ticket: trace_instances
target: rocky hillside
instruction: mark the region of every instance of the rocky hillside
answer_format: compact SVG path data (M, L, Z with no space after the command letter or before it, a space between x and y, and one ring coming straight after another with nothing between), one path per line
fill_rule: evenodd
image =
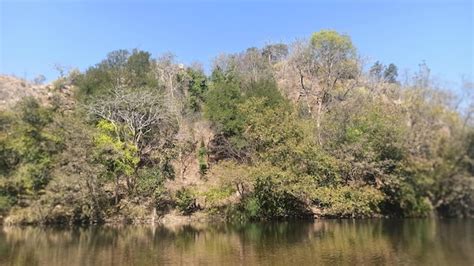
M52 95L50 85L35 85L23 79L17 77L4 75L0 75L0 109L9 108L22 99L29 96L32 96L38 99L45 104Z

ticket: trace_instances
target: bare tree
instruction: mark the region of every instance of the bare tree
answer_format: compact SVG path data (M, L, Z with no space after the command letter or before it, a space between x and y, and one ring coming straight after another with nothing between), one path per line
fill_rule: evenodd
M95 101L89 108L90 112L95 115L112 123L116 129L117 137L122 140L129 140L138 147L141 156L148 154L154 149L160 148L164 144L159 140L166 139L173 132L177 130L174 121L174 117L168 112L169 108L165 104L161 95L155 90L143 88L137 89L130 89L122 88L113 90L111 93Z
M274 64L283 60L288 56L289 52L288 47L286 44L280 43L277 43L273 44L269 44L265 46L262 50L262 55L267 58L270 64Z
M155 74L155 78L164 86L166 92L172 100L179 96L177 75L181 70L179 66L175 61L175 56L170 53L166 53L157 59L153 70Z
M94 116L105 120L109 122L113 125L117 139L123 142L127 141L132 143L137 149L137 155L140 161L135 165L133 176L126 175L127 186L130 193L134 189L138 175L138 169L144 165L153 165L157 164L161 167L165 167L172 156L173 152L173 142L178 129L177 123L172 114L168 111L169 107L164 102L157 89L143 88L133 89L123 88L111 90L111 93L107 94L88 106L89 112Z
M72 67L65 66L58 63L57 63L53 65L54 70L56 70L59 74L60 78L64 78L67 74L71 68Z
M234 54L222 54L215 58L213 69L219 70L225 74L230 74L242 81L242 85L246 85L261 80L265 80L273 78L273 70L268 57L273 55L267 53L270 51L263 51L260 49L253 47L243 52Z

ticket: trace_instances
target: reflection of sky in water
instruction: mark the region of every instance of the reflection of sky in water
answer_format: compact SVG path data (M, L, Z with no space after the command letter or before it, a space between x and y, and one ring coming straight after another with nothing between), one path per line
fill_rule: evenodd
M474 265L474 220L428 220L407 219L409 220L328 220L312 222L286 222L263 224L249 224L238 226L223 225L209 226L184 226L175 228L126 226L118 228L107 228L101 227L63 229L6 227L0 233L0 264L29 265L143 265L170 264L193 265L199 264L228 265L314 265L318 264L339 265L369 264L452 265Z

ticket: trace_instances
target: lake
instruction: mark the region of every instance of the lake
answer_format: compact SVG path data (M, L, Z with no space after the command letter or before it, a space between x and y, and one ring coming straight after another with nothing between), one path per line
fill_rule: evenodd
M174 228L158 226L91 227L81 228L2 227L0 233L0 264L5 265L189 265L365 265L474 265L474 220L450 219L443 220L429 219L378 220L319 220L312 222L290 222L256 223L241 225L178 226Z

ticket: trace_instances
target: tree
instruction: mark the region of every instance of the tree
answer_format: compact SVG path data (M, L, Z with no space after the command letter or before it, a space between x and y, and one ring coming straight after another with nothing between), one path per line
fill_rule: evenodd
M297 101L305 101L307 105L307 110L316 121L318 133L318 143L322 143L320 131L321 123L321 119L327 105L333 100L342 100L355 85L355 83L342 85L343 81L355 80L359 72L356 50L349 36L340 34L335 31L329 30L323 30L313 34L309 43L299 42L295 44L290 60L290 64L296 69L300 87L299 93Z
M26 97L13 108L12 113L2 111L0 127L0 212L8 211L9 208L16 205L27 206L34 203L43 192L53 178L52 172L57 156L63 150L63 141L60 136L61 128L56 122L52 110L43 106L35 99L31 97Z
M384 70L383 77L385 78L383 79L390 83L396 83L397 81L398 73L398 69L396 65L392 63Z
M214 76L219 73L229 81L235 82L243 90L245 90L248 84L262 80L268 80L273 79L273 72L271 64L268 59L268 54L260 49L252 47L241 53L226 55L221 55L214 60L214 66L213 68Z
M17 107L18 108L16 120L10 126L9 133L6 140L6 156L13 156L13 158L2 158L3 164L9 166L8 172L12 174L14 179L18 178L17 182L23 186L26 191L33 194L39 191L45 187L51 179L50 168L54 155L61 150L61 141L58 137L54 128L52 111L40 105L36 99L29 97L20 102Z
M274 64L284 59L288 56L289 52L288 46L286 44L280 43L276 43L278 44L270 44L265 46L262 50L262 55L267 58L270 64Z
M74 83L79 87L79 95L87 100L92 99L96 95L107 93L113 90L117 90L126 87L133 88L144 87L157 87L158 83L152 72L153 61L150 53L135 49L131 52L122 49L108 53L106 58L96 65L87 69L85 73L77 77Z
M238 104L244 101L242 94L238 87L235 83L223 81L212 83L212 87L206 95L206 103L204 109L204 116L212 122L217 133L214 137L210 144L210 149L215 161L222 159L229 158L243 159L244 155L241 150L245 146L245 142L241 135L243 131L244 120L244 116L238 109Z
M474 216L474 142L472 82L465 81L465 94L456 95L443 90L432 80L428 66L422 62L419 70L403 84L397 83L397 68L393 63L386 67L378 61L366 72L361 72L361 63L349 36L328 30L313 33L311 40L299 41L289 47L284 44L273 44L260 48L252 47L239 53L222 55L216 59L210 77L200 67L179 65L173 55L167 54L155 59L145 50L119 50L109 53L106 58L83 73L71 72L54 83L74 90L77 85L79 94L62 93L59 100L48 98L45 105L32 98L26 98L11 110L0 110L0 212L20 219L8 221L56 223L93 223L126 217L141 222L160 211L176 208L188 214L200 208L202 201L209 213L220 213L231 219L244 217L267 219L314 216L335 217L368 217L379 216L422 217L434 211L441 216ZM173 180L175 166L180 180Z
M61 137L64 141L64 147L53 167L52 172L53 179L46 188L41 200L49 209L44 218L47 221L54 223L61 219L61 216L68 216L69 222L78 223L87 223L89 224L102 222L105 217L105 213L110 204L105 191L106 180L101 178L105 175L106 170L103 164L97 158L97 146L94 138L98 132L83 120L80 112L76 112L60 118L59 122L62 128ZM54 210L59 201L62 205L61 212Z
M115 180L115 204L118 204L119 200L119 183L123 176L126 178L127 187L130 194L135 185L136 176L132 178L132 176L137 174L138 166L140 162L140 158L138 152L138 147L126 139L121 139L117 132L116 124L115 124L109 120L104 119L99 121L97 125L98 133L95 138L95 142L97 151L96 160L100 162L105 167L106 171L104 175L107 179L111 179Z
M173 116L169 112L163 101L163 97L156 90L144 88L138 89L131 89L124 88L113 91L107 95L98 99L93 103L88 106L89 112L93 115L102 119L109 123L100 122L108 129L107 134L112 134L114 140L118 145L128 149L134 147L139 161L133 167L134 175L140 166L154 163L154 159L158 160L162 167L167 167L169 158L168 158L170 150L173 146L173 139L177 131L176 123ZM134 187L135 179L128 180L130 190ZM130 177L131 171L123 171ZM130 153L135 153L131 149ZM157 156L160 158L153 158Z
M246 125L247 119L254 114L241 110L240 105L252 99L262 99L264 108L281 104L285 101L278 89L276 83L272 80L261 80L248 83L245 91L238 87L238 82L233 83L231 82L214 83L212 88L207 95L205 109L205 116L214 123L215 128L218 133L211 143L211 150L220 154L215 159L232 158L242 161L248 159L247 141L243 134L247 127Z
M215 123L218 132L221 132L228 136L241 134L242 128L243 118L239 113L237 109L238 104L243 101L243 97L237 85L229 82L213 84L213 88L208 92L206 99L205 116L211 121Z
M200 69L188 68L186 71L187 76L189 77L188 86L188 94L187 96L189 109L193 112L201 111L208 88L207 82L207 78L203 71Z
M378 81L380 81L382 78L383 73L385 68L385 66L378 61L376 61L371 67L369 71L370 75L376 79Z
M46 79L47 78L43 75L42 74L38 75L37 77L35 77L33 81L35 85L42 85Z
M145 156L158 147L166 146L166 143L160 143L167 138L172 137L177 128L174 125L174 117L169 113L166 105L163 101L163 97L156 90L144 88L138 89L128 89L124 89L116 90L105 96L100 98L95 102L89 106L90 112L95 115L110 122L114 126L118 139L129 140L138 147L140 155ZM159 135L163 139L157 138Z
M128 86L133 87L140 88L138 87L148 86L152 87L157 85L152 78L151 73L152 64L151 55L149 52L134 49L129 57L127 58L126 65L129 82L127 84Z
M71 67L68 67L57 63L53 65L53 68L58 72L59 76L60 79L65 77L66 75L66 74L70 68Z
M357 69L353 69L357 56L356 50L349 36L337 33L336 31L326 30L322 30L322 31L314 33L311 38L311 45L318 67L317 71L320 72L321 79L327 83L325 84L321 84L329 90L334 87L337 81L342 78L350 78Z

